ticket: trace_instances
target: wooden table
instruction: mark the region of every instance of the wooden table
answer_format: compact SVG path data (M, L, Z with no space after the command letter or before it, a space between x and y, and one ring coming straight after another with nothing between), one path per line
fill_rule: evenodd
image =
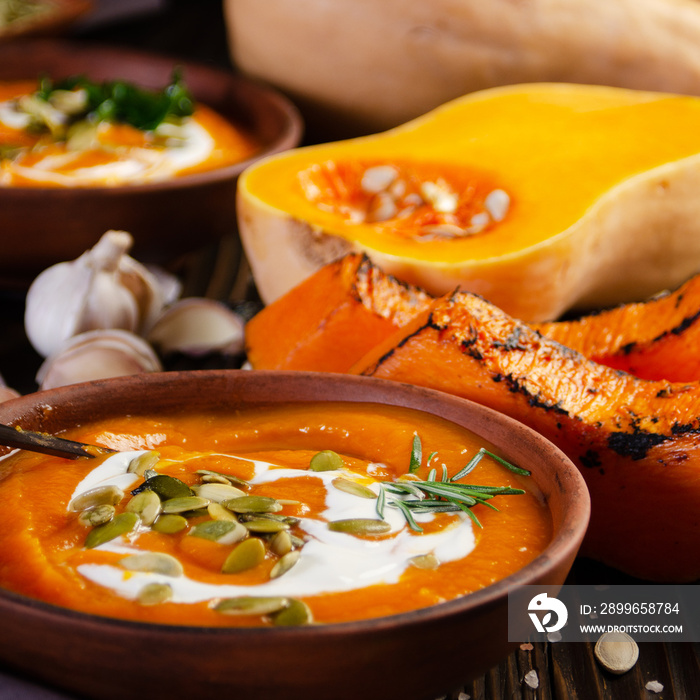
M621 676L615 676L603 670L595 660L591 643L537 643L532 649L520 648L483 677L445 696L449 700L644 700L700 700L700 643L641 643L638 663L631 671ZM83 31L73 37L76 41L97 42L149 50L186 60L193 60L231 69L220 0L170 0L161 12L114 24ZM0 295L0 315L6 322L0 342L0 371L9 385L24 393L35 390L34 375L41 360L27 342L23 328L23 292L2 291ZM229 253L230 242L223 242L223 248L205 250L195 256L187 283L189 295L227 296L227 292L217 288L217 258ZM68 695L35 686L0 670L0 700L52 700L69 699ZM580 559L575 564L567 583L603 583L632 585L639 583L594 562ZM530 688L522 679L532 670L536 671L539 683L536 689ZM656 680L665 687L659 695L645 689L646 683ZM239 281L236 294L248 296L247 287ZM280 689L279 700L284 700L284 690ZM307 139L313 142L313 134L307 134Z

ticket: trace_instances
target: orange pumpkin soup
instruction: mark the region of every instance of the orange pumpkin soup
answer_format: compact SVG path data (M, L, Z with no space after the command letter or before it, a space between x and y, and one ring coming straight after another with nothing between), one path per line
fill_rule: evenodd
M150 183L228 166L252 157L262 146L250 135L204 104L194 102L183 84L176 79L160 93L146 91L131 84L118 82L99 84L75 78L65 85L44 85L31 81L0 82L0 187L68 187L111 186Z
M0 488L4 505L0 512L0 586L50 603L100 615L170 624L221 626L286 625L339 622L389 615L434 605L476 591L524 567L551 541L551 518L527 472L501 460L492 446L455 424L410 408L335 403L253 408L229 414L121 417L71 430L66 437L109 447L118 452L74 461L17 451L0 462Z

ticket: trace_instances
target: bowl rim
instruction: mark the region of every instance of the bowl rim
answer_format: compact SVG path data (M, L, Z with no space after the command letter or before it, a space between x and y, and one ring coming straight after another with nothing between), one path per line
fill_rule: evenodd
M59 55L72 56L80 55L89 61L90 57L112 55L114 60L125 59L143 62L156 66L180 66L184 72L205 77L226 86L234 94L244 93L254 95L257 100L282 118L284 127L274 139L250 157L223 167L142 184L126 184L110 186L49 187L41 186L16 186L0 188L0 193L4 192L29 197L50 192L52 197L75 197L77 192L92 193L98 191L100 195L115 196L126 193L164 191L201 186L234 179L245 169L259 160L282 152L299 145L303 136L304 122L300 111L294 103L279 90L261 81L224 68L199 61L182 59L176 56L109 44L101 44L94 42L73 42L69 40L49 38L28 38L0 44L0 53L22 51L32 55L34 51L41 49L53 51ZM216 105L211 105L205 100L200 101L220 113ZM222 113L223 117L235 126L235 121ZM14 79L7 77L0 80L9 81ZM128 79L132 82L138 83L138 79Z
M218 637L255 638L273 633L280 636L321 635L332 637L388 630L398 625L408 627L499 604L511 592L520 586L532 584L537 576L556 567L558 562L573 559L587 528L591 510L590 496L583 476L575 465L559 448L535 431L517 420L473 401L428 388L371 377L303 371L226 369L222 370L191 370L142 374L81 383L33 393L0 403L0 420L6 421L7 408L47 409L52 398L80 391L107 391L115 384L143 391L146 386L188 378L194 380L221 377L274 378L279 381L307 382L330 381L385 390L399 397L443 403L457 408L462 407L506 426L517 436L526 436L551 455L559 464L555 481L561 485L561 473L576 490L571 506L566 509L557 533L543 551L521 569L485 587L468 594L427 607L379 617L298 627L221 627L160 623L103 616L57 605L0 587L0 609L9 604L40 614L79 623L106 625L112 628L167 636L192 635L203 638ZM378 403L371 400L337 399L354 403ZM13 423L22 424L21 415ZM410 406L412 410L422 411L420 407Z

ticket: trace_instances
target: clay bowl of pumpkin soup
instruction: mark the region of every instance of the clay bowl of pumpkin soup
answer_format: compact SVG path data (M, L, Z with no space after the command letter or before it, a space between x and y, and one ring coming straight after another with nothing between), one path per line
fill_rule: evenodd
M0 422L112 449L77 461L15 451L0 459L0 618L0 661L14 672L89 698L283 697L287 700L435 698L484 673L508 654L507 593L524 584L558 585L564 581L583 537L589 514L588 492L578 471L559 450L528 428L489 409L435 391L364 377L296 372L213 370L148 374L73 385L25 396L0 404ZM465 509L450 507L444 492Z
M238 174L253 161L299 144L303 127L296 108L281 94L224 70L133 50L37 39L0 45L0 227L3 232L3 253L0 263L0 281L5 286L24 286L50 264L77 257L109 229L127 229L135 238L134 255L143 262L165 264L236 231L235 186Z

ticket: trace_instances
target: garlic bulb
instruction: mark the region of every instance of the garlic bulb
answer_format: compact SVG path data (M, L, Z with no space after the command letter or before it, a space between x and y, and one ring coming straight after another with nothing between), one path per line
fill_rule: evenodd
M218 352L228 355L235 355L243 351L244 343L244 320L222 303L208 298L190 297L180 300L165 310L155 322L147 336L148 340L164 354L179 352L193 356L199 356L214 352Z
M27 293L25 313L25 330L32 345L44 357L51 356L68 338L90 330L115 328L139 332L152 322L163 307L163 293L155 276L142 265L126 254L133 244L133 237L125 231L107 231L95 246L73 261L59 263L46 269L34 280Z
M131 332L118 329L90 331L71 337L53 354L46 359L39 369L36 378L37 383L42 390L80 382L139 373L162 371L162 366L155 352L145 340Z

